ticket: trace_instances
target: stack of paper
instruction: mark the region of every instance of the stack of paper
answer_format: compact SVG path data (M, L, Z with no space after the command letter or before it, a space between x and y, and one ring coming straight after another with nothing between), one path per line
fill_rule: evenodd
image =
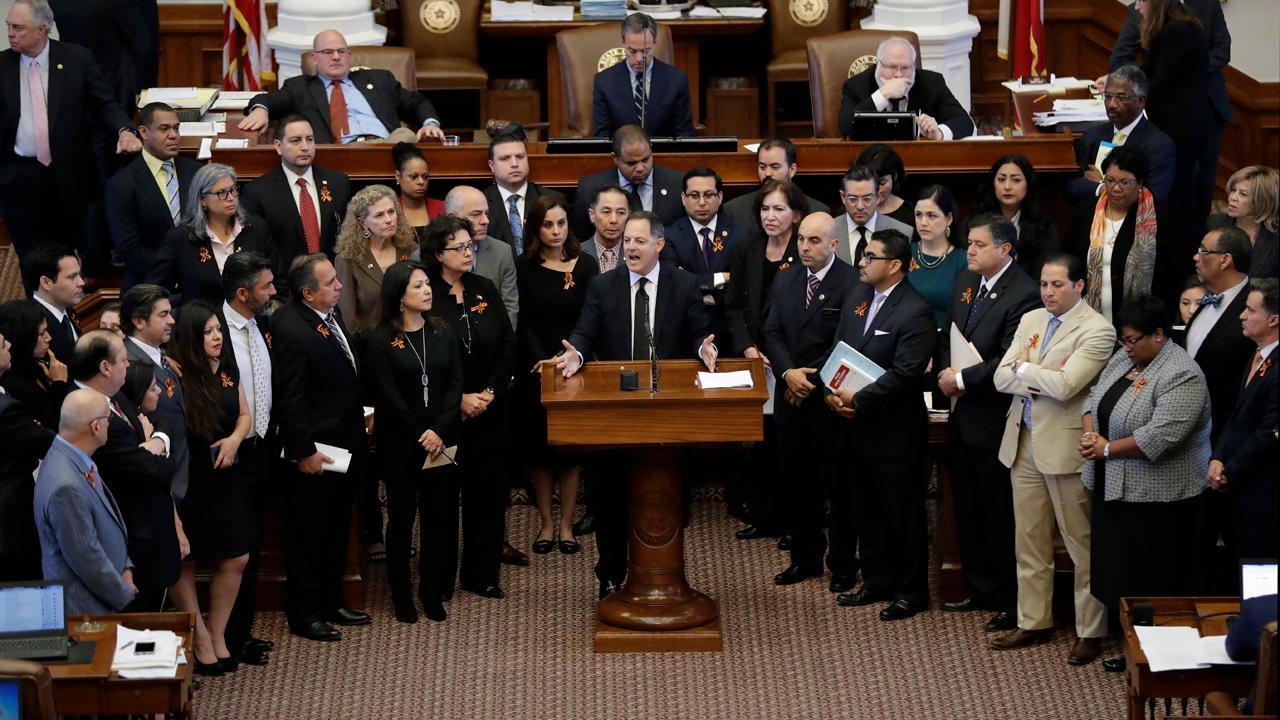
M842 341L837 344L821 371L820 375L827 387L834 392L851 387L855 393L876 381L885 371L875 363Z
M701 5L697 5L688 12L688 18L705 19L736 18L755 19L764 17L767 13L767 8L761 7L726 7L718 8Z
M528 1L506 2L502 0L494 0L491 4L491 20L497 22L516 22L545 21L568 22L573 20L573 14L574 10L572 5L543 5Z
M181 640L176 634L170 631L136 630L119 625L117 629L116 641L111 669L126 678L161 677L172 677L176 674L181 646ZM150 643L155 646L147 652L138 652L143 643Z
M1157 627L1139 626L1134 628L1152 673L1174 670L1203 669L1218 664L1246 664L1233 661L1225 653L1225 636L1212 636L1202 637L1195 627Z
M580 13L583 18L620 18L626 16L627 0L581 0Z
M1034 113L1034 122L1039 126L1050 126L1066 122L1076 123L1085 122L1098 122L1107 120L1105 107L1102 99L1055 99L1052 111Z
M1090 81L1078 79L1074 77L1058 77L1050 74L1050 82L1046 84L1023 84L1020 78L1003 82L1002 85L1013 92L1046 92L1051 95L1058 94L1053 92L1054 89L1062 90L1087 88L1094 84Z
M256 91L230 91L224 90L219 93L218 97L212 105L212 109L221 110L244 110L251 99L260 93Z
M698 372L698 384L704 390L740 388L753 388L753 381L749 369L730 372Z
M673 20L680 19L683 14L682 5L648 4L641 4L638 10L627 10L628 15L639 12L643 12L656 20Z
M138 99L138 107L154 102L164 102L177 111L180 121L187 122L196 121L209 110L219 96L220 91L215 88L172 87L168 88L149 88L141 92Z

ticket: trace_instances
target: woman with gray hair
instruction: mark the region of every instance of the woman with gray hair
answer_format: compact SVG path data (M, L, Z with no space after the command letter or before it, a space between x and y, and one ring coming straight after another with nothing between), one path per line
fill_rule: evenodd
M380 294L384 270L397 262L406 261L418 247L414 232L405 218L394 191L385 185L372 185L356 192L348 204L346 214L335 243L335 268L343 290L338 305L345 321L352 332L360 333L376 325L380 317Z
M233 253L244 250L259 252L275 261L276 249L265 220L245 212L240 206L236 172L231 166L211 162L199 169L192 178L180 223L168 232L147 275L146 282L162 286L174 293L174 306L197 300L204 300L218 306L223 301L222 270L227 258Z

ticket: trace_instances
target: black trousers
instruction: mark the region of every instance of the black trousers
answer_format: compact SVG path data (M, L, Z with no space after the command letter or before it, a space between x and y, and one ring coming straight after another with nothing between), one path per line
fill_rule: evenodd
M998 449L978 448L964 444L955 432L949 438L952 477L954 482L957 532L968 596L977 603L999 609L1014 609L1017 599L1012 489L1009 470L998 460Z
M781 532L784 522L780 490L780 449L779 430L772 416L766 415L764 421L764 441L754 444L746 456L748 464L744 471L745 479L744 499L749 511L748 521L767 532Z
M66 198L57 188L53 170L30 158L16 158L0 170L0 213L3 217L14 248L20 257L44 242L54 241L80 250L84 237L84 221L91 194L91 188L85 188L85 196Z
M326 472L316 475L303 474L295 466L290 470L289 489L286 499L288 533L286 562L287 578L285 609L291 627L304 627L343 606L342 584L355 487L363 471L363 455L354 456L348 475Z
M1221 144L1225 126L1216 116L1206 135L1199 139L1197 144L1195 202L1195 224L1201 228L1210 212L1213 195L1216 189L1216 176Z
M853 505L852 488L847 471L842 472L839 463L843 421L826 407L819 397L811 400L790 415L786 424L778 427L780 459L777 466L787 468L788 483L780 498L786 530L791 536L791 560L793 564L811 567L821 567L825 551L827 564L833 574L856 575L859 567L857 555L858 534ZM828 496L831 507L830 545L822 527Z
M922 608L928 603L927 569L928 551L925 497L927 483L926 468L926 448L922 445L916 450L891 459L866 452L852 436L844 457L842 482L851 482L860 544L864 587L874 594L886 594ZM841 520L833 517L833 525Z
M269 481L284 470L278 457L278 450L273 454L271 446L256 437L242 444L239 452L237 478L240 482L245 503L245 509L251 516L249 524L255 530L237 596L227 623L225 634L227 644L233 653L237 653L251 634L255 616L260 556L266 495L274 490L278 492L278 485Z
M582 475L588 478L597 521L596 540L599 557L595 572L599 579L621 583L627 575L629 530L628 513L628 488L629 484L625 453L619 450L582 455Z
M507 466L501 431L506 425L504 400L496 399L483 414L462 422L460 457L462 480L462 537L461 584L469 588L480 588L499 584L501 554L505 536L505 514L508 497L507 486Z
M393 596L404 600L411 597L412 582L410 572L409 552L414 521L417 516L419 532L419 595L426 601L436 601L453 592L458 566L457 540L458 536L459 471L452 466L421 470L421 460L411 464L393 460L386 468L388 522L386 536L388 582Z

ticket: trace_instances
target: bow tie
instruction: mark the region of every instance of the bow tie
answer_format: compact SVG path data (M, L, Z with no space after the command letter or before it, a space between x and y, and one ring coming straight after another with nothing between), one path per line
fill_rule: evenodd
M1221 302L1223 298L1224 293L1216 294L1207 292L1201 299L1200 302L1200 306L1211 305L1216 308L1220 307Z

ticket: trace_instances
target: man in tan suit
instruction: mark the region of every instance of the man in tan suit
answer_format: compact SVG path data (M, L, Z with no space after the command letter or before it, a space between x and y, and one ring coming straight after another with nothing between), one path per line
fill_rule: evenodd
M1084 462L1077 451L1081 429L1081 408L1090 388L1112 354L1116 335L1111 323L1081 300L1085 285L1085 269L1079 257L1061 254L1046 259L1040 278L1042 308L1023 314L1015 336L994 375L995 389L1014 395L998 459L1010 468L1014 508L1018 606L1018 629L989 643L996 650L1020 648L1049 641L1053 629L1052 598L1054 564L1053 525L1055 520L1075 567L1075 610L1077 639L1068 657L1069 664L1085 664L1096 658L1107 629L1105 608L1090 592L1090 496L1080 480Z

